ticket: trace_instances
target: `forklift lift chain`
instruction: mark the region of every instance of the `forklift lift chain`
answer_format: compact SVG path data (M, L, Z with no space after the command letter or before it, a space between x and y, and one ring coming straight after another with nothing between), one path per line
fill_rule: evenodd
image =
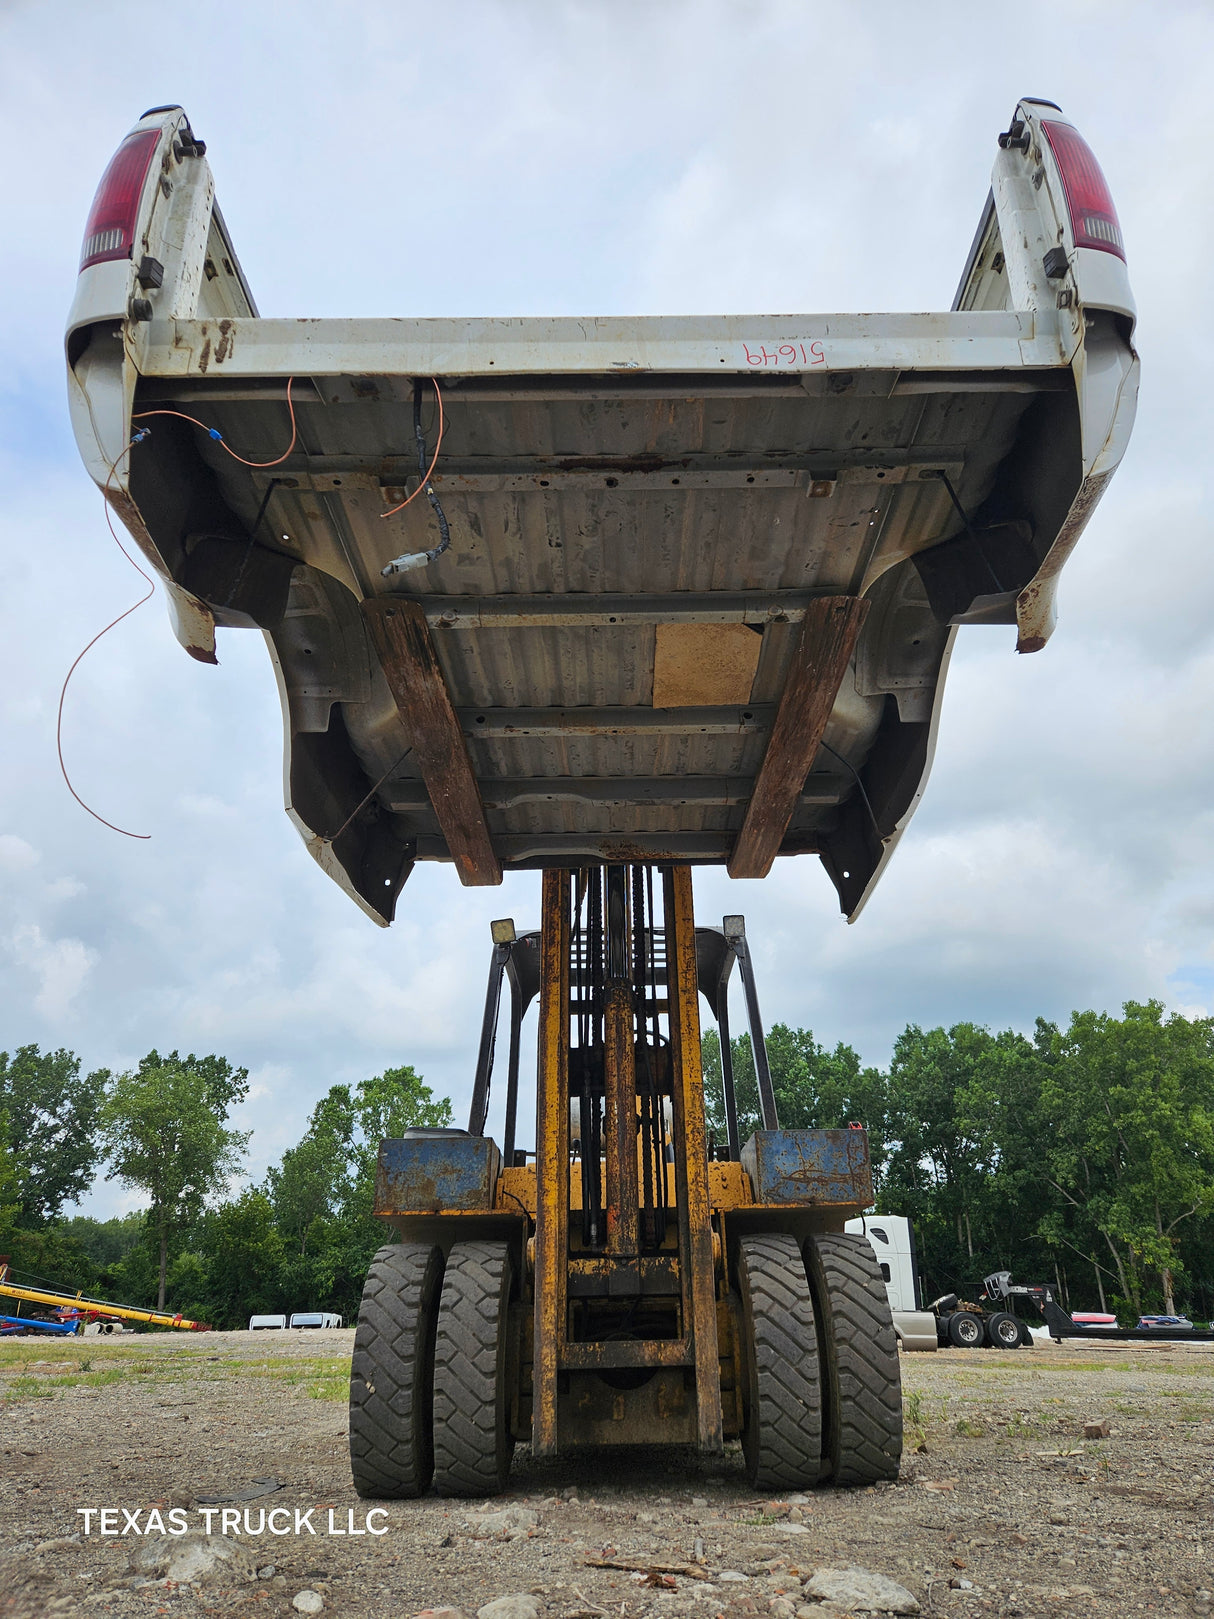
M875 1252L865 1236L821 1234L806 1241L804 1253L820 1335L826 1414L823 1437L823 1480L837 1486L868 1484L897 1477L902 1447L902 1416L898 1351L887 1293Z
M510 1404L507 1377L509 1310L514 1268L507 1243L469 1240L453 1246L448 1257L439 1307L434 1364L434 1478L440 1495L490 1496L505 1488L514 1442L509 1428Z
M414 1497L426 1492L434 1470L431 1414L435 1321L443 1270L442 1250L428 1243L393 1243L380 1248L372 1262L364 1289L354 1344L350 1388L350 1455L355 1488L361 1496L378 1499Z
M742 1237L738 1247L737 1273L742 1302L749 1390L742 1442L750 1479L755 1488L811 1489L819 1480L822 1446L821 1395L814 1311L804 1265L795 1238L785 1232Z

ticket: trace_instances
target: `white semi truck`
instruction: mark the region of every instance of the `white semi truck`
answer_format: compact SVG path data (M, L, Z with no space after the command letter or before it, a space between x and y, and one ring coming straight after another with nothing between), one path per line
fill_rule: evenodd
M895 1331L903 1350L933 1350L950 1345L963 1348L989 1347L1007 1349L1029 1346L1033 1340L1028 1326L1005 1306L1009 1297L1019 1296L1036 1298L1042 1289L993 1290L991 1277L985 1281L981 1304L962 1304L954 1293L943 1295L924 1307L913 1225L907 1217L887 1214L870 1214L846 1222L845 1230L866 1237L874 1250L886 1288ZM1004 1304L1005 1308L988 1308L991 1302Z

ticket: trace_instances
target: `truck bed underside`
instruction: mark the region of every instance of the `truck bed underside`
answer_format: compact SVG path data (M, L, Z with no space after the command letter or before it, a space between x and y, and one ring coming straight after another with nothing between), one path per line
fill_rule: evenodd
M385 518L418 485L412 392L421 382L428 451L439 429L435 382L421 375L297 375L290 386L299 430L293 451L273 468L250 470L175 415L144 416L152 435L131 454L130 496L171 575L223 624L259 624L273 643L289 722L289 801L323 863L385 920L414 859L454 859L465 881L496 881L495 871L627 859L729 863L736 875L759 875L773 853L819 852L849 914L858 906L926 777L953 623L1014 621L1014 601L1053 543L1081 481L1077 400L1068 367L838 370L772 374L442 375L443 439L432 482L451 529L451 549L422 570L382 577L392 558L438 544L434 515L424 496ZM248 461L271 461L291 439L285 376L200 374L196 355L189 376L141 379L134 412L183 411L215 430ZM381 613L392 604L404 609L413 642L393 645ZM426 657L438 661L450 707L422 689ZM826 599L852 618L839 641L823 616Z

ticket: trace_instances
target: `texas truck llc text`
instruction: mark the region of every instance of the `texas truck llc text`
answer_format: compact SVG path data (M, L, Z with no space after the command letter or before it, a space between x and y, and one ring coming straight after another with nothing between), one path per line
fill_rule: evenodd
M213 1507L194 1509L192 1514L181 1508L172 1508L162 1515L160 1509L78 1508L76 1513L84 1518L84 1535L118 1536L154 1534L180 1536L200 1527L203 1533L255 1537L265 1534L276 1535L378 1536L388 1533L387 1515L385 1508L370 1509L358 1523L353 1508L347 1509L344 1524L339 1521L339 1509L314 1507L309 1509ZM327 1519L316 1525L312 1515L327 1510ZM191 1525L191 1517L202 1522Z

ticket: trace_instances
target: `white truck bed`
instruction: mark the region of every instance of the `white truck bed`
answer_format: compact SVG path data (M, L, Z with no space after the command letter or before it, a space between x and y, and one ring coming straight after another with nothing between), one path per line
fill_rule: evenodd
M929 769L949 652L959 624L1016 624L1020 651L1038 651L1053 629L1056 578L1123 452L1135 412L1134 309L1114 214L1092 155L1050 104L1024 100L997 150L992 186L951 312L494 320L259 318L215 202L208 164L181 108L155 109L136 124L98 191L66 341L73 422L85 464L164 581L178 638L196 659L214 662L216 625L263 630L284 701L287 806L316 858L370 915L386 924L415 860L453 860L464 883L499 882L503 870L627 860L725 863L735 876L764 876L778 854L819 853L847 915L857 915L921 796ZM435 511L425 494L387 517L420 484L413 404L420 387L427 458L444 432L430 483L450 528L450 549L402 572L384 569L439 548Z

